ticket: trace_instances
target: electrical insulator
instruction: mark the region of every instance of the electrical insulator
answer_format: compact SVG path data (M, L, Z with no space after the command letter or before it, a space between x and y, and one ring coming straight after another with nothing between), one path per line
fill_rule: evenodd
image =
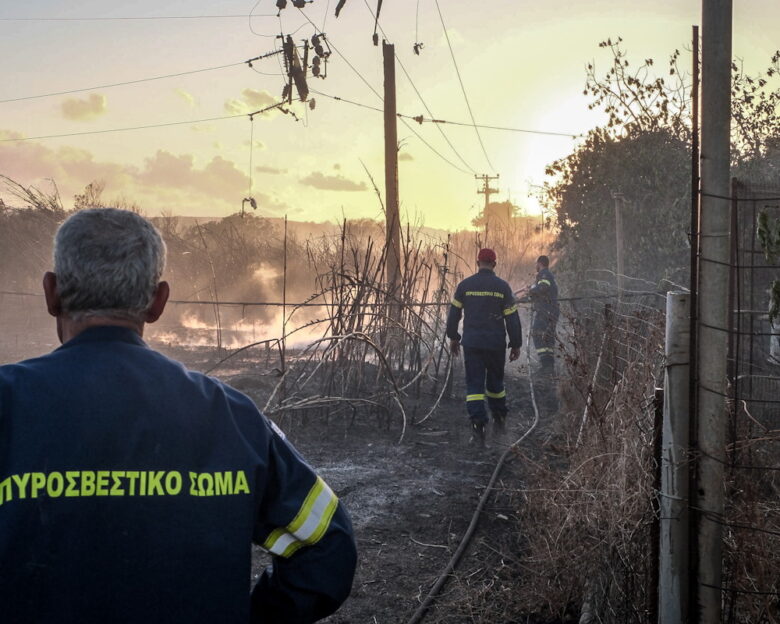
M314 110L316 106L316 100L313 98L309 100L309 106L310 110Z
M316 55L312 60L312 74L317 78L320 74L320 58Z
M277 0L276 3L277 8L281 9L285 9L287 5L287 0Z
M306 3L306 0L293 0L293 6L300 9L305 7Z

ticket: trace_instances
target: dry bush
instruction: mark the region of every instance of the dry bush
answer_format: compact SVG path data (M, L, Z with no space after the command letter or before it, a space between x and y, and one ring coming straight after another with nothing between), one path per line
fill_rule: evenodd
M545 430L516 451L517 476L504 479L504 486L496 492L494 504L512 523L512 530L491 525L473 547L471 566L457 573L435 616L442 622L568 622L573 621L648 622L653 608L653 524L656 518L653 390L662 368L664 316L651 297L613 305L607 313L599 299L579 303L576 316L569 307L559 333L566 361L558 383L559 409Z
M780 454L780 417L775 409L760 415L748 413L744 401L736 406L733 416L736 427L733 433L734 441L728 448L729 465L727 469L727 505L724 523L724 601L724 613L729 622L780 622L780 505L780 469L777 459Z

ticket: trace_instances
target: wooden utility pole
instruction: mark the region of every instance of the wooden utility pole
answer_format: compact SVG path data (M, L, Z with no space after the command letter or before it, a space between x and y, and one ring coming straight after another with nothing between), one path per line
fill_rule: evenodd
M691 622L717 624L721 622L722 599L722 528L724 509L724 478L726 434L727 430L726 389L729 314L728 297L730 250L730 151L732 32L732 0L702 0L702 87L701 110L701 200L697 359L698 375L697 431L695 464L696 474L696 507L698 511L695 527L698 540L698 575L695 592L696 603L691 605Z
M399 294L401 278L400 227L398 179L398 152L395 65L394 45L383 41L384 80L384 119L385 141L385 176L386 198L385 202L386 222L386 273L387 287L391 297L395 297Z
M622 209L624 198L622 194L614 191L612 195L614 201L615 219L616 262L617 283L618 295L618 303L622 302L624 286L624 272L623 249L623 230Z
M690 307L689 366L689 457L693 460L697 443L697 426L698 385L697 381L698 369L697 361L698 353L698 301L699 275L700 181L700 152L699 148L700 128L700 43L699 26L692 26L692 83L691 90L692 112L691 179L691 207L690 228L691 234L690 265ZM692 463L689 472L689 494L687 511L689 526L688 564L690 569L687 602L690 612L696 611L691 606L697 604L698 544L696 536L698 529L698 511L696 498L697 476L696 466Z
M499 189L491 188L489 184L490 180L495 180L499 179L499 175L494 176L490 176L486 174L480 175L482 176L475 175L475 179L483 181L483 187L477 191L480 194L485 194L485 202L483 214L483 218L487 219L487 215L490 195L500 192L497 190Z

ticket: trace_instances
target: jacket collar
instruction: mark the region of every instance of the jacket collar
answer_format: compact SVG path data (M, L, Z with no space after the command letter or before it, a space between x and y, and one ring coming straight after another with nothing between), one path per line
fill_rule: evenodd
M108 325L101 325L88 328L82 331L76 336L59 347L57 350L94 342L121 342L134 345L148 347L141 337L136 331L124 327Z

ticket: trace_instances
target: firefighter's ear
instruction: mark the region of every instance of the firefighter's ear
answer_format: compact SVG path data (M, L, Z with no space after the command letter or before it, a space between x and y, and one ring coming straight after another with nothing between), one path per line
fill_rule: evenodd
M169 284L165 281L161 281L158 285L155 291L152 303L146 313L144 321L148 323L152 323L159 319L163 312L169 296L170 292Z
M56 275L52 272L45 272L43 279L43 287L47 309L48 313L52 316L59 317L61 313L61 301L57 289Z

